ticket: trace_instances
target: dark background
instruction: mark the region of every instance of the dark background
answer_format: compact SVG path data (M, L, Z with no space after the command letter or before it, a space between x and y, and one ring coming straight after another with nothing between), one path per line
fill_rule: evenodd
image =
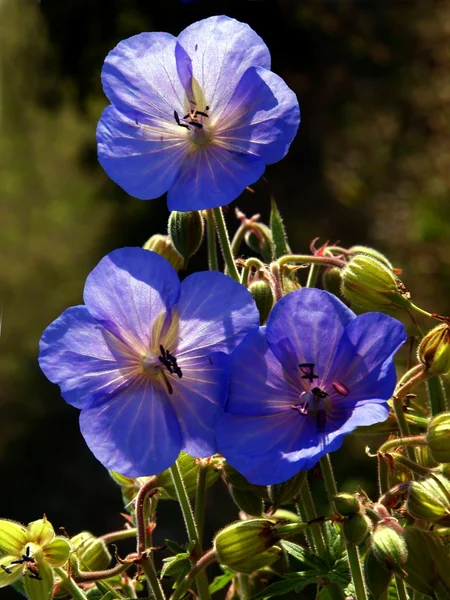
M249 23L265 40L272 54L273 68L297 94L303 115L299 132L285 160L266 169L267 182L260 181L233 203L227 217L234 230L233 207L268 218L269 195L274 193L286 222L291 245L295 252L306 252L312 239L340 241L342 245L371 244L387 254L396 266L403 268L403 278L417 304L442 314L449 314L450 228L450 0L257 0L180 2L171 0L0 0L0 134L0 305L3 315L0 349L0 516L27 522L46 514L56 527L64 525L71 535L84 528L99 534L122 525L120 493L99 463L92 457L78 431L77 411L64 403L57 388L46 380L37 365L37 344L43 329L69 305L80 303L85 277L106 252L124 245L142 245L151 234L165 231L168 214L164 198L147 203L131 198L106 177L96 160L95 125L106 102L99 81L104 56L122 39L142 31L168 31L177 35L187 24L214 14L224 14ZM346 453L334 456L342 488L353 490L357 482L374 493L375 464L364 456L362 443L347 442ZM172 528L171 536L183 541L176 504L169 504L158 520ZM218 487L210 510L211 530L220 526L216 504L225 502L231 519L234 513ZM204 251L191 268L206 268ZM1 590L2 599L13 592Z

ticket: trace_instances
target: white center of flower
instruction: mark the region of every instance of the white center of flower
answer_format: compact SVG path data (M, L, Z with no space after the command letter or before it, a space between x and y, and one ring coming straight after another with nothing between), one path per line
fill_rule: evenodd
M193 108L189 108L187 113L182 117L174 110L174 117L178 126L184 128L189 133L190 141L197 146L202 146L210 142L212 138L212 130L208 123L209 116L208 112L210 107L206 105L203 110Z

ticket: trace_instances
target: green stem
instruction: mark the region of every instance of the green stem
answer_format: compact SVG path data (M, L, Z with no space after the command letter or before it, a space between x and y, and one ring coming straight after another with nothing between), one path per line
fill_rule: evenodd
M195 556L193 562L195 564L202 553L201 544L198 530L190 502L186 490L178 464L176 461L170 469L171 474L174 485L183 516L189 540L195 543ZM197 589L200 600L206 600L210 598L208 587L208 583L204 572L200 572L197 578Z
M229 238L222 210L219 206L218 208L212 208L213 212L219 240L227 272L232 278L239 282L240 280L239 274L237 270L232 252Z
M315 286L319 270L318 266L315 264L311 264L308 274L306 285L307 289Z
M325 256L299 255L286 255L277 260L280 266L287 264L297 263L314 265L323 266L336 266L341 268L345 266L345 262L339 259L333 257Z
M433 318L433 315L427 311L424 310L417 306L410 302L408 308L411 308L420 314L421 314L428 317Z
M364 584L359 556L358 548L346 540L345 540L351 575L356 595L356 600L367 600L367 596ZM338 492L329 455L327 453L320 461L320 465L329 501L333 511L335 512L335 507L333 498Z
M208 262L209 270L218 270L217 250L216 243L216 236L214 218L213 212L210 210L206 210L206 218L207 240Z
M299 493L300 501L303 505L305 521L312 521L317 519L317 513L315 508L314 501L309 486L307 478L305 479ZM320 524L316 524L304 531L309 543L308 533L306 532L310 531L312 542L312 546L320 558L325 558L327 554L326 548L321 529Z
M244 574L240 573L242 574L239 574L240 600L249 600L250 598L249 577L248 575Z
M307 522L308 520L306 513L305 508L301 495L299 495L299 500L295 504L297 512L300 518L301 522ZM309 549L314 550L315 548L314 541L311 529L307 528L303 533L304 533Z
M231 251L233 256L237 256L241 245L243 241L245 234L250 228L245 222L239 226L232 240L231 245Z
M428 468L418 464L415 460L412 460L402 454L398 453L391 453L391 456L395 462L400 464L408 468L412 473L421 476L426 476L433 472L433 469Z
M198 468L196 488L195 507L195 511L194 515L197 526L200 543L203 537L203 532L205 512L206 488L207 472L207 468L200 464Z
M441 378L436 375L429 378L426 382L426 386L430 409L431 415L434 416L440 413L448 410L446 393L444 387L443 387Z
M137 528L130 528L126 529L117 531L105 534L99 537L99 539L103 540L105 544L109 544L118 541L131 538L136 536L137 532Z
M170 600L180 600L186 593L194 581L196 577L203 573L205 568L216 560L216 555L214 549L210 549L199 559L195 565L191 570L179 584L174 592L170 598Z
M145 573L147 579L154 598L156 600L165 600L165 596L160 582L157 575L153 561L149 556L148 556L140 560L139 565Z
M408 600L408 596L406 591L405 584L402 578L397 575L395 577L395 583L397 591L398 599L399 600Z
M62 585L72 596L73 600L87 600L87 597L82 590L81 590L72 577L68 576L64 569L60 567L56 567L54 570L61 580Z
M406 438L410 437L410 433L409 426L406 420L405 415L403 408L403 403L402 399L397 396L393 398L393 405L396 417L402 437ZM414 448L410 446L406 447L409 459L414 462L415 458Z
M391 449L396 448L400 446L413 446L411 447L420 446L425 446L426 444L425 435L418 435L405 438L398 438L386 441L379 449L379 452L387 452Z

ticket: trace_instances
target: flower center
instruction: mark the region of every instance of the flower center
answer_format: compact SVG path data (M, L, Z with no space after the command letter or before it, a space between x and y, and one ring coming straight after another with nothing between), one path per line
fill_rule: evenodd
M177 377L181 379L183 375L181 369L178 364L175 356L161 344L159 347L160 355L153 353L147 354L142 360L143 371L152 378L159 376L162 376L168 392L169 394L173 394L173 388L168 376L176 375Z
M191 142L199 146L205 145L207 143L212 139L212 131L208 124L209 115L208 114L209 106L205 106L204 110L198 110L195 108L190 107L188 113L181 117L175 109L174 114L174 119L178 126L186 129L189 133Z

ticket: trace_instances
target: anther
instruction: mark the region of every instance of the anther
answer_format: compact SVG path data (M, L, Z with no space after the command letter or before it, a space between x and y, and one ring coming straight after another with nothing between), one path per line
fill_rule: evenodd
M329 394L318 387L315 387L311 389L311 392L317 397L323 399L327 397L328 395Z
M174 110L174 117L176 122L178 126L183 127L189 130L190 129L189 125L185 124L186 123L181 123L180 120L179 116L176 110Z
M337 381L332 383L332 386L336 392L343 396L347 396L350 392L349 388L342 383Z
M314 379L318 379L318 375L314 374L314 368L315 364L313 363L302 363L298 365L298 366L303 374L301 379L308 379L309 382L312 383Z

